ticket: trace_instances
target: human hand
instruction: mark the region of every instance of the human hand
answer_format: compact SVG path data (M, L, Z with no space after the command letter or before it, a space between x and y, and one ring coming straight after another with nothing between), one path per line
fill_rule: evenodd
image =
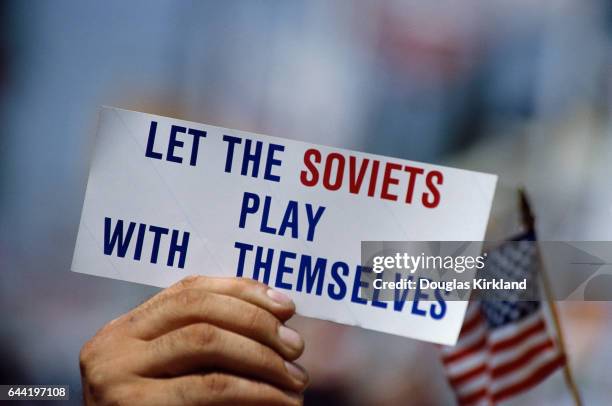
M302 354L305 345L298 333L283 325L294 313L296 307L287 296L253 280L240 278L213 278L193 275L164 290L133 310L107 324L83 346L80 355L80 363L85 403L89 405L135 405L139 404L154 405L298 405L302 403L300 394L307 384L308 378L304 370L292 362Z

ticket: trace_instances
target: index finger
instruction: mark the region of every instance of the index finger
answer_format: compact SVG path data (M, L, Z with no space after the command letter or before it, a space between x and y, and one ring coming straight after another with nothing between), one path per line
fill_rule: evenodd
M199 289L213 293L234 297L262 308L268 311L283 323L295 314L295 305L289 297L279 291L275 290L260 282L246 278L218 277L194 276L189 276L169 287L156 295L117 320L120 323L135 317L140 314L149 312L161 304L165 300L179 291L189 289Z

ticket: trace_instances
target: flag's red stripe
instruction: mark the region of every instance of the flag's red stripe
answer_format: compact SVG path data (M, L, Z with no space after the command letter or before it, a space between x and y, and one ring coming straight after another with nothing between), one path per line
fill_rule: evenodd
M494 378L498 378L509 373L514 371L522 367L533 359L537 355L542 352L555 347L554 346L553 341L549 339L544 342L538 344L532 347L527 350L522 354L514 359L495 368L491 372L491 376Z
M464 323L459 337L464 336L467 334L476 327L480 325L483 321L483 318L479 311L475 316L468 321Z
M467 395L458 397L457 401L458 401L459 405L469 405L474 403L484 397L488 396L488 393L487 388L482 388L480 389Z
M490 350L493 352L497 352L505 350L520 343L532 335L545 329L545 324L543 319L540 319L537 323L521 332L518 333L509 338L504 339L496 342L492 344Z
M543 365L523 380L510 386L504 388L492 394L492 400L497 402L507 398L534 386L540 382L559 367L564 364L566 358L562 355L559 355L558 357Z
M462 374L455 377L449 379L451 385L456 386L460 384L486 372L488 366L484 363L478 365Z
M448 364L454 362L467 356L479 350L486 345L486 337L485 335L479 340L470 346L464 349L454 353L448 355L443 358L443 363Z

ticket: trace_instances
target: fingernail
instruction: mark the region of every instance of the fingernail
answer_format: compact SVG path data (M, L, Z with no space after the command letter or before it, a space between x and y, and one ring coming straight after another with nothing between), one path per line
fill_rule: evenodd
M285 360L285 365L288 372L292 377L298 380L303 383L307 382L308 378L307 374L306 373L301 367L296 364L286 361Z
M303 345L303 341L300 335L296 331L289 328L283 325L279 325L278 334L282 342L288 346L296 350L301 349Z
M287 305L292 304L292 300L286 295L280 292L273 289L267 289L267 294L271 299L279 304L283 305Z
M302 401L303 400L303 396L302 394L289 391L284 391L284 392L286 395L294 400L298 401Z

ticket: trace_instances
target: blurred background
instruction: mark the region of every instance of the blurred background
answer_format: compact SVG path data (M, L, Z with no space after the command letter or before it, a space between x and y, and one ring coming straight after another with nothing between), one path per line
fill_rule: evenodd
M612 108L612 5L609 1L587 0L342 1L104 1L1 1L0 6L0 316L0 383L71 384L74 405L81 401L77 351L105 322L130 309L158 290L148 287L69 272L85 188L99 105L114 106L276 136L499 174L499 195L491 225L506 224L515 197L504 197L503 192L525 184L532 197L542 240L612 240ZM454 403L434 345L313 320L297 319L292 324L306 337L307 349L302 361L313 377L306 404L392 405L403 404L433 405ZM612 304L601 302L563 304L562 311L570 358L586 404L606 404L612 396L611 375ZM542 384L508 404L572 404L559 371ZM492 227L503 237L507 227Z

